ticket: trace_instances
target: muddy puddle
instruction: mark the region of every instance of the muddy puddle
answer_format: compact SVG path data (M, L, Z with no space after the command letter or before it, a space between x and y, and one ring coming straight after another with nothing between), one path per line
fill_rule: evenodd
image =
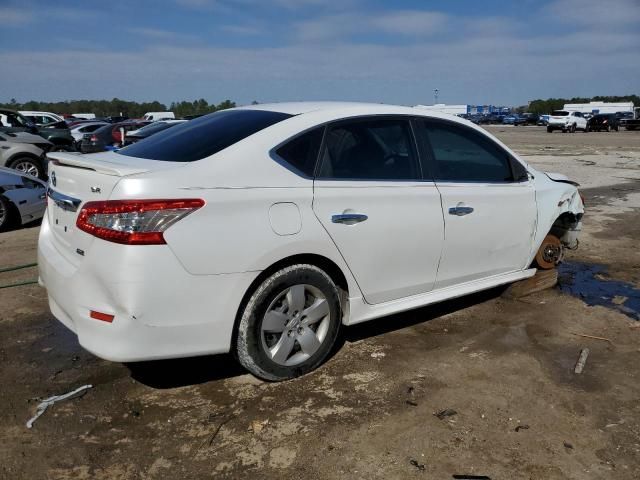
M629 283L611 279L608 275L606 267L602 265L574 262L561 263L559 270L559 286L562 291L582 299L587 305L594 306L598 305L617 310L635 320L640 320L640 289Z

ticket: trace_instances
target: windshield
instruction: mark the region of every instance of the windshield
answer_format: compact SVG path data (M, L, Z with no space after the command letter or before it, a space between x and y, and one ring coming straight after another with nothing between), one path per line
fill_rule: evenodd
M555 116L568 116L569 114L569 112L565 111L557 110L559 111L554 111L552 115Z
M139 142L118 151L118 154L134 157L163 161L180 162L190 162L202 159L218 152L269 126L291 117L292 115L277 112L258 110L225 110L207 115L178 125L149 137L143 142Z

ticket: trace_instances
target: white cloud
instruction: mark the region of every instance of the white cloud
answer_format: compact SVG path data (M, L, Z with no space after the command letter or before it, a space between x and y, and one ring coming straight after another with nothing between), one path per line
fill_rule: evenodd
M373 30L381 31L386 33L415 36L430 35L441 31L445 28L448 21L448 16L439 12L435 12L412 10L405 10L401 11L395 11L370 17L368 20Z
M245 36L252 36L259 35L264 33L264 29L256 25L249 25L247 24L243 25L237 24L239 25L224 25L220 27L220 30L231 34Z
M548 11L555 19L568 24L575 24L610 29L614 30L630 26L636 29L640 29L640 2L637 0L617 0L613 1L591 0L555 0L549 7Z
M26 10L8 7L0 7L0 25L5 26L21 26L29 23L33 21L34 17L31 12Z
M370 34L376 35L387 34L409 37L429 36L439 32L446 28L448 20L447 16L438 12L402 10L372 14L364 13L343 13L324 16L311 20L302 21L294 23L293 27L299 39L310 41L329 40L333 41L354 36Z

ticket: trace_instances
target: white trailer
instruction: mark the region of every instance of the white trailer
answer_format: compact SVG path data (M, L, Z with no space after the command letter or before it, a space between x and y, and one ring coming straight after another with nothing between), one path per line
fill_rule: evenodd
M633 102L597 102L592 102L580 104L565 104L562 110L569 111L574 111L583 113L604 114L613 114L619 112L634 112L634 106Z

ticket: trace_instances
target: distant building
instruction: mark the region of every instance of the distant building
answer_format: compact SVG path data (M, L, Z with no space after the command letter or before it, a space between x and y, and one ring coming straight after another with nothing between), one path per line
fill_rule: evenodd
M578 104L565 104L562 110L569 111L575 111L585 113L593 113L610 114L618 112L634 112L634 106L633 102L599 102L593 102Z
M512 110L508 107L489 105L456 105L437 104L433 105L416 105L415 108L419 108L434 111L456 115L465 114L508 114Z

